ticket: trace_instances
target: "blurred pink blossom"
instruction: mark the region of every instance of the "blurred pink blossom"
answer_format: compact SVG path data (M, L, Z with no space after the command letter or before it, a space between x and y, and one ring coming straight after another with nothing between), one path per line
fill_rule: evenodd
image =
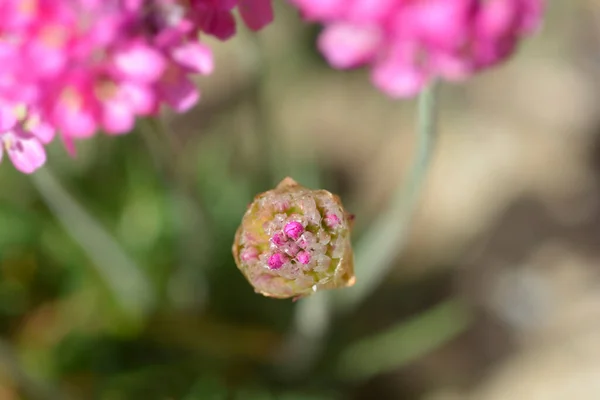
M270 0L103 0L0 0L0 101L9 104L19 104L36 111L40 119L58 131L69 150L73 151L73 139L90 137L100 129L110 134L125 134L133 128L137 117L156 114L164 103L179 113L190 109L200 98L197 86L192 81L193 76L210 74L213 69L212 51L198 39L205 35L213 35L222 39L230 37L236 30L231 12L237 5L246 24L253 30L260 29L273 19ZM45 143L32 132L3 124L3 143L31 145L10 148L29 149L17 154L28 156L17 162L9 149L9 154L18 168L25 171L37 166L45 157L41 144Z
M392 97L408 97L417 94L431 78L440 77L449 80L461 80L503 61L514 52L520 40L537 28L541 20L544 0L290 0L306 19L324 24L325 28L318 40L319 48L333 68L345 69L367 64L371 66L371 77L375 85Z
M273 20L273 13L271 0L189 0L192 13L192 20L205 32L223 40L230 38L236 31L236 24L232 12L237 6L244 22L251 29L256 31L261 29Z
M47 124L42 121L36 113L23 110L20 114L18 108L8 104L0 104L0 161L2 160L5 149L15 168L24 173L29 174L35 171L45 163L46 159L46 153L43 145L50 142L54 135L54 130Z

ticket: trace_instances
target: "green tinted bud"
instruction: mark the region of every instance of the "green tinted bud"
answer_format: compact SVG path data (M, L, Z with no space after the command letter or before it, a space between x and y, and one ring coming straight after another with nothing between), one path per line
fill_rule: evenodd
M300 297L306 296L319 290L352 286L355 282L350 234L353 216L345 212L339 197L324 190L312 190L301 186L292 179L287 177L275 189L259 194L249 206L236 233L233 249L233 253L237 266L257 292L269 297L281 298Z

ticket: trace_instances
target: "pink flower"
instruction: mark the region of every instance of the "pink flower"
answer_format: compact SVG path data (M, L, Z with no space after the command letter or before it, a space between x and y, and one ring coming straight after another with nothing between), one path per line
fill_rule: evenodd
M273 12L271 0L238 0L238 6L241 15L246 25L253 31L258 31L273 21Z
M235 7L237 6L246 25L251 29L256 31L261 29L273 20L273 13L271 0L190 0L193 20L204 32L214 36L222 40L226 40L235 34L236 30L236 24L232 13Z
M431 78L438 77L453 80L461 80L506 60L514 51L523 37L533 32L540 23L544 0L303 0L289 0L298 7L306 19L323 23L325 28L318 40L319 48L332 67L344 69L366 64L371 66L371 77L376 86L393 97L404 97L416 95Z
M16 169L24 173L28 174L32 173L43 165L46 160L46 153L43 145L49 143L52 139L54 135L53 129L45 123L33 112L25 113L20 119L17 108L7 104L2 104L0 107L0 161L2 160L4 149L6 151Z
M238 0L191 0L191 7L193 11L193 20L203 31L222 40L228 39L236 33L235 20L232 14L232 10L235 6Z
M212 51L198 39L202 35L212 35L225 39L236 31L232 13L237 6L246 24L255 31L263 27L273 19L270 0L191 0L186 6L178 0L0 0L0 101L12 104L24 104L50 126L59 131L65 145L72 151L75 139L88 138L100 129L109 134L122 134L131 131L138 117L156 114L165 103L179 113L188 110L201 98L198 88L192 80L193 76L210 74L213 69ZM10 154L33 154L19 143L32 143L28 148L44 142L35 133L17 124L1 131ZM21 162L22 170L32 169Z

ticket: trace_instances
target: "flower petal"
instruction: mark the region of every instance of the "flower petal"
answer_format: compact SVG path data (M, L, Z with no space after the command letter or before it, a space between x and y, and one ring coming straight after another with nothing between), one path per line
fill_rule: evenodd
M209 7L204 6L196 8L194 15L194 22L203 29L202 30L208 34L213 35L221 40L225 40L234 35L236 31L235 20L230 11L221 11L213 9Z
M53 116L53 120L64 135L82 138L93 136L97 128L97 125L95 117L89 109L70 104L64 100L59 100L55 106Z
M25 130L33 135L44 144L50 143L54 137L55 133L55 128L50 124L42 120L39 114L35 112L29 111L27 114L27 118L25 124Z
M121 49L115 54L113 59L114 67L118 73L127 78L141 82L153 82L159 79L165 69L166 65L163 55L158 51L142 43L133 43Z
M345 0L292 0L290 1L300 9L304 18L310 21L335 19L340 17L348 7L348 2Z
M0 133L7 130L11 129L16 125L17 121L17 116L15 112L14 107L9 104L0 104Z
M127 103L116 99L104 101L102 109L102 126L107 133L114 134L120 134L127 133L133 129L135 122L135 116Z
M273 12L271 0L239 0L238 7L241 15L246 25L252 30L256 31L261 29L265 26L273 21Z
M200 94L195 84L188 79L183 73L179 72L174 78L161 84L160 89L161 96L176 112L184 112L188 110L196 104L200 98Z
M185 67L195 72L206 74L210 74L213 70L214 66L212 52L210 48L198 42L188 42L173 49L172 54L173 59L180 65Z
M330 64L336 68L349 68L360 64L366 62L376 54L381 41L381 33L377 28L361 27L350 24L334 24L327 27L320 36L318 45Z
M46 153L42 144L33 135L16 134L12 132L8 132L3 135L3 139L9 156L16 169L24 173L28 174L32 173L46 163Z
M71 157L75 157L77 152L73 138L65 135L60 136L63 142L63 144L68 153Z
M375 65L372 71L371 77L374 84L389 95L396 98L410 97L416 95L426 83L428 76L427 72L423 67L416 65L414 58L414 50L411 45L406 46L400 46L393 51L387 58L382 60Z
M149 87L131 82L127 82L120 85L118 95L121 100L127 102L131 108L136 114L145 115L150 115L156 113L158 108L155 93Z

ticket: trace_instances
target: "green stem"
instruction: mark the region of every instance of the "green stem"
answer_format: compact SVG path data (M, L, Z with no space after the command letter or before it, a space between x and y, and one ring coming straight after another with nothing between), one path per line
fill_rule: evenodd
M351 288L338 290L330 293L318 293L298 303L296 314L296 322L294 332L286 343L287 350L293 354L294 364L291 372L297 375L307 371L316 359L322 341L328 330L333 307L342 312L350 311L364 300L385 277L406 239L410 222L420 196L430 164L436 137L436 106L437 84L433 83L420 94L418 107L417 154L405 184L399 187L387 212L383 213L361 240L356 250L355 265L358 284ZM328 294L333 296L333 302L328 301ZM300 350L302 355L297 355Z
M401 185L393 197L391 205L370 228L355 248L355 264L357 283L353 288L340 291L335 294L336 305L341 312L352 309L361 303L367 296L373 292L385 277L392 266L393 262L406 242L413 214L417 207L430 165L437 134L436 124L437 114L437 83L433 82L420 93L418 105L417 138L417 152L405 185Z
M469 327L472 317L468 309L456 299L449 299L409 320L401 323L383 332L362 340L346 348L339 358L335 371L344 379L354 380L367 378L402 367L441 347L462 333Z
M247 38L253 45L253 53L257 60L255 81L250 94L250 102L253 109L255 119L256 153L259 160L260 169L257 173L256 183L259 190L266 190L276 185L286 175L280 170L285 169L283 165L283 160L281 156L282 148L274 121L269 102L269 92L268 87L270 79L269 63L263 47L257 35L252 35Z
M70 236L85 252L118 301L126 312L136 316L142 315L149 311L156 299L149 280L134 259L127 254L113 236L69 194L46 166L32 175L32 181L48 207Z

